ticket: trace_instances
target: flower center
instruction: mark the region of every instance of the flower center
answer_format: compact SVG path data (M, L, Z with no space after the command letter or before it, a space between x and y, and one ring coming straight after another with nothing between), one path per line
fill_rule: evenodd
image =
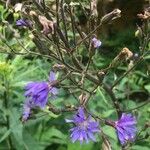
M86 130L88 126L88 121L84 120L86 121L84 121L81 123L79 123L79 127L84 130Z

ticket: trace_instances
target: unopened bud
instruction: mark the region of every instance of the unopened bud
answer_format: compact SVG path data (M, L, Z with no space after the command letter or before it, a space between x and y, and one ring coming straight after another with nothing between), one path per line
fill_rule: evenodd
M144 129L150 128L150 122L147 122L144 127Z
M142 31L142 30L139 26L137 30L135 33L135 37L137 37L141 38L143 34Z

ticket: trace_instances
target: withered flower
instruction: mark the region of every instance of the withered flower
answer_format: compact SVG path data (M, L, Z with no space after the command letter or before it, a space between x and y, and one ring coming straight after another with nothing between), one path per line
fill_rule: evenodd
M109 13L102 17L101 21L103 25L104 24L107 23L111 21L120 17L121 17L121 10L117 9L114 9L113 11Z
M44 33L46 35L50 33L54 34L54 25L53 21L48 20L45 16L41 16L39 15L38 17L39 21L43 27L42 33Z
M137 14L138 17L143 20L147 20L150 19L150 7L148 8L144 11L144 14L140 13L142 14Z
M91 7L92 15L97 17L98 16L97 7L97 0L92 0L91 3Z

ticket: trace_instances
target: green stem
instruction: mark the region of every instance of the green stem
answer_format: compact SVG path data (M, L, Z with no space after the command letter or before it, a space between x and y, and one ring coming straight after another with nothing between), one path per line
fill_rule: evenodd
M8 82L4 76L4 82L6 91L4 93L4 105L6 112L9 108L9 86ZM8 131L10 128L10 121L9 116L10 115L6 114L6 127ZM8 145L8 149L11 149L9 150L13 149L12 141L10 135L7 140Z

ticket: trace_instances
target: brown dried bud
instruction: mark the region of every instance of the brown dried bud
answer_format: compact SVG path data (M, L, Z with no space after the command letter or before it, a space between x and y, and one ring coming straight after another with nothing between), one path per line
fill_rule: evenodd
M88 99L88 96L84 93L82 93L79 97L79 101L81 105L85 105Z
M121 17L121 10L117 9L114 9L113 11L109 13L102 17L101 21L103 25L104 24L107 23L111 21L120 17Z
M97 17L98 16L97 7L97 0L92 0L91 3L91 7L92 15Z
M66 68L65 65L61 64L55 64L54 66L53 64L53 69L58 70L62 70Z
M41 16L39 15L38 17L39 21L43 27L42 33L44 33L46 35L50 33L54 34L54 25L53 21L48 20L45 16Z
M133 57L133 53L127 48L125 48L127 47L123 48L121 52L116 56L112 62L109 67L113 67L118 65L125 60L131 59Z
M137 14L138 17L143 20L147 20L150 19L150 7L148 8L144 11L144 14Z
M126 60L130 59L133 55L133 54L129 49L125 47L125 49L124 47L120 53L119 52L118 58L119 60L123 60L125 57Z
M34 11L30 11L29 14L31 16L37 16L37 13Z

